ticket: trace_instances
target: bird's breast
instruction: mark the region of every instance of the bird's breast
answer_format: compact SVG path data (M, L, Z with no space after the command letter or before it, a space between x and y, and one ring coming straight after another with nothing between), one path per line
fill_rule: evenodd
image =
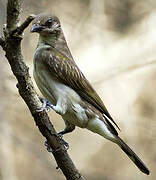
M46 68L43 62L42 62L38 60L34 60L34 62L33 75L36 83L39 89L43 96L53 104L55 105L57 101L55 93L57 90L55 84L56 84L55 81L50 73Z
M69 108L71 107L73 103L75 104L80 102L81 100L80 96L74 90L68 86L59 81L47 67L48 66L45 66L44 62L43 62L36 60L35 59L34 64L33 75L37 85L39 89L45 98L51 102L52 104L56 105L57 101L61 98L68 104Z

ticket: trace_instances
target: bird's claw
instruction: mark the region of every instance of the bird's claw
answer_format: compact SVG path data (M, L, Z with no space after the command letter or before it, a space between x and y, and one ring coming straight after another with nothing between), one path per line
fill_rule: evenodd
M69 148L69 144L63 139L63 135L58 133L57 135L60 139L61 140L63 145L64 145L66 152ZM46 140L44 144L46 146L47 150L47 151L52 153L57 151L59 150L53 150L50 146L47 140Z
M60 139L64 137L63 136L62 131L57 134Z
M58 132L58 136L62 142L65 147L66 151L67 150L69 149L69 145L63 138L63 134L59 133Z
M45 147L46 145L47 151L52 153L53 151L49 144L47 140L44 142Z
M41 97L39 97L39 98L42 103L42 107L41 108L36 111L38 112L42 112L40 111L46 110L46 112L49 112L52 107L53 110L53 105L47 100Z

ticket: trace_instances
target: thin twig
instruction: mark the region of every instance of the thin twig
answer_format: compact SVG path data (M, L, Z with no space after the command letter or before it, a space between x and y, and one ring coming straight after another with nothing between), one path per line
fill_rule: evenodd
M33 14L29 16L28 16L26 20L18 27L17 26L17 30L18 34L22 34L23 31L28 27L31 22L35 17L35 15Z

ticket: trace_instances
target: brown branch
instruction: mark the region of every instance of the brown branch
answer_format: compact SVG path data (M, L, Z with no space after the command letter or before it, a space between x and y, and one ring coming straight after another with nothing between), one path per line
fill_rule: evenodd
M21 0L8 0L7 9L7 23L4 34L4 40L0 37L0 44L6 53L6 57L11 67L12 71L16 78L18 82L17 86L19 93L27 105L33 117L35 122L43 136L47 139L48 143L52 149L55 160L65 176L67 180L84 180L84 179L76 168L69 156L60 138L56 135L56 131L51 123L47 114L45 111L39 112L38 113L37 109L41 108L41 103L34 89L29 73L29 69L23 61L23 57L21 51L21 46L22 34L25 29L35 17L29 16L20 27L19 24L19 18L21 7Z
M16 29L16 26L17 28L19 22L19 18L21 7L21 1L19 0L8 0L7 7L7 28L9 32L10 30L10 32L15 29Z
M33 14L29 16L28 17L18 28L17 26L17 30L16 28L18 34L22 34L24 30L28 27L31 22L35 17L35 15Z

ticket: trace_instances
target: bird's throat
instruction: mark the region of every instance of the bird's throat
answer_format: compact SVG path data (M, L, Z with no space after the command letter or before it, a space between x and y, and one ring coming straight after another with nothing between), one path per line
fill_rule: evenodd
M53 47L55 46L57 40L56 39L56 38L51 35L49 36L44 36L40 35L39 37L38 46L47 44Z

